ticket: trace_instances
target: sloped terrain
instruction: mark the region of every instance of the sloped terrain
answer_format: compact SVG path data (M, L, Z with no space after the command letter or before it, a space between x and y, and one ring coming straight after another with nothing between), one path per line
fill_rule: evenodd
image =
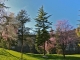
M80 60L80 54L68 55L67 54L65 59L64 59L62 55L54 54L49 54L45 55L48 57L43 58L43 56L42 58L43 54L34 54L30 53L26 53L24 54L23 55L23 60L76 60ZM18 52L14 51L1 48L0 49L0 60L20 60L21 54L22 53Z

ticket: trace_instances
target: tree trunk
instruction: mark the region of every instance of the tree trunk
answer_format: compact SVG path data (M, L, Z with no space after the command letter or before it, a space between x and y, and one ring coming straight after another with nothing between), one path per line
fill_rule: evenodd
M8 40L8 49L12 48L11 47L11 42L9 38Z
M45 41L44 43L44 52L43 53L45 57Z
M63 58L65 58L65 50L63 48Z
M23 60L23 44L22 42L21 51L21 59L19 60Z
M44 19L43 22L43 40L45 40L44 36ZM45 41L44 42L44 53L43 51L45 57Z
M21 31L22 35L22 41L21 52L21 60L23 60L23 26L24 26L22 21L22 33Z
M62 48L63 54L63 58L65 58L65 47L64 42Z
M9 45L8 49L10 49L10 43L9 41Z
M30 47L30 53L34 53L32 51L32 47L30 45L29 49Z

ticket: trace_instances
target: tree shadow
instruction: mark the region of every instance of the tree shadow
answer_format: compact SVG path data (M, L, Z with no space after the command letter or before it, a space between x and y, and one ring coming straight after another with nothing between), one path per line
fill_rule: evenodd
M0 50L0 55L2 55L8 57L13 57L19 60L20 58L21 57L17 57L13 55L4 49ZM27 59L22 59L25 60Z
M41 57L44 55L40 54L25 54L27 55L41 60L76 60L80 60L80 57L68 56L67 55L65 59L62 57L64 56L55 55L51 54L49 55L45 55L48 57L43 58L45 57Z

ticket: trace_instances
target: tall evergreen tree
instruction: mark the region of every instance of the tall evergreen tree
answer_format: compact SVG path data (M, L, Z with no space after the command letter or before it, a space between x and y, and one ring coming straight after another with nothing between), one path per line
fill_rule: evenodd
M43 7L43 6L39 9L38 16L35 18L36 24L35 26L39 29L37 33L36 42L37 48L41 46L42 44L44 46L43 50L44 49L43 54L44 52L44 56L46 52L45 51L45 41L49 39L49 34L47 30L49 27L50 29L50 26L52 23L48 21L48 18L52 15L45 16L49 13L44 12Z
M28 32L29 28L25 27L25 23L30 22L30 19L27 14L25 10L21 10L17 15L16 18L20 23L19 29L18 30L19 40L21 40L21 45L22 43L21 48L21 60L23 59L23 41L26 39L24 35L27 34L28 34Z

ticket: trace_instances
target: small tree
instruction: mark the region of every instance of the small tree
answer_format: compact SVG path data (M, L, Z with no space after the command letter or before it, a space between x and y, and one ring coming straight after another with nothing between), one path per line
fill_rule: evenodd
M74 42L74 37L72 33L71 32L72 28L71 24L70 26L67 20L62 20L64 21L58 21L56 25L56 38L57 42L56 40L57 44L57 48L62 49L62 53L65 59L65 50L67 45L72 41Z
M44 47L44 51L43 52L45 56L45 41L49 39L49 34L47 30L49 27L50 29L51 22L48 22L48 18L52 15L46 16L48 13L44 12L43 7L43 5L39 10L38 16L35 18L35 21L38 23L35 25L38 29L39 28L37 35L37 39L36 40L37 42L36 43L37 47L41 46L41 43Z

